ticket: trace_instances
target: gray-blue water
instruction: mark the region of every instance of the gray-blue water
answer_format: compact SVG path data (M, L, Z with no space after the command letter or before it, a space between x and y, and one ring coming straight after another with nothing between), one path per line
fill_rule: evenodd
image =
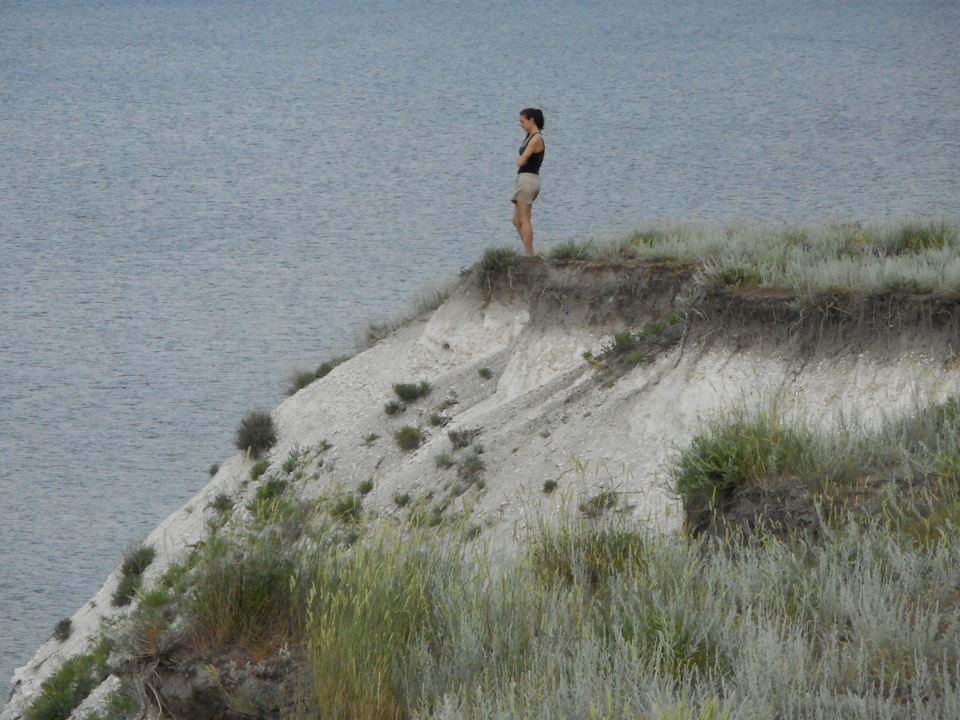
M208 466L232 453L232 430L246 409L280 402L285 373L352 349L356 327L401 312L422 282L454 274L492 244L520 246L509 219L521 107L540 106L546 115L543 191L532 212L539 250L565 239L617 232L652 220L803 222L960 216L960 3L906 0L669 2L484 0L478 2L283 0L266 3L214 0L0 0L0 615L0 689L54 627L95 592L127 546L203 487Z

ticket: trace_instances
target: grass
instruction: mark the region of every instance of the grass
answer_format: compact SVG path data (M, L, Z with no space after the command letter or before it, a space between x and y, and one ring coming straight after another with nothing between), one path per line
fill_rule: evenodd
M140 545L133 547L127 551L121 565L121 576L117 588L112 597L112 604L117 607L129 604L136 595L141 585L143 574L155 558L156 551L152 546Z
M374 488L374 483L373 479L369 479L361 482L358 487L358 491L361 496L364 496L370 493Z
M411 451L419 447L423 439L423 434L421 428L407 425L401 428L394 433L395 442L400 449L406 451Z
M106 640L101 640L92 650L69 659L47 680L43 684L36 698L24 714L24 720L68 720L73 710L108 676L107 659L112 649L112 644Z
M852 223L804 227L747 226L724 229L688 226L667 227L634 233L598 250L598 254L609 259L647 260L702 264L704 281L716 287L735 290L752 287L780 288L806 297L824 294L876 295L901 292L937 294L955 298L960 296L960 223L944 221L909 221L879 225Z
M362 511L362 501L360 496L351 493L340 496L336 499L331 506L330 514L336 520L347 522L355 522L359 521ZM360 495L366 494L361 490Z
M448 431L448 437L455 451L468 447L480 433L480 429L463 429L459 430L452 430Z
M747 505L770 506L776 511L788 505L791 513L766 512L763 519L788 528L815 527L851 513L872 516L883 513L891 494L910 505L914 516L896 521L911 525L921 542L929 542L929 527L950 516L952 504L960 489L957 484L960 467L960 394L941 402L915 406L911 412L889 419L870 431L849 425L827 432L787 415L776 399L750 412L738 408L711 421L676 458L672 472L674 487L683 500L688 528L699 533L724 521L741 498ZM825 518L812 513L815 505L830 510ZM930 500L931 493L945 501L939 504Z
M593 243L589 241L584 242L573 240L569 240L559 244L552 248L548 256L551 261L580 261L592 259L595 255L595 251Z
M486 288L496 279L504 276L509 277L520 261L520 255L511 248L490 248L485 251L480 260L473 270L479 286Z
M331 371L351 358L351 355L340 355L323 362L314 370L297 370L292 373L287 384L287 394L292 395L311 384L315 381L326 377Z
M834 503L819 508L836 519L812 533L789 533L735 549L687 534L664 535L606 515L616 497L605 492L586 499L581 509L600 508L597 518L564 511L558 525L537 524L521 539L519 557L488 555L482 544L464 544L480 527L455 511L456 503L427 496L413 504L408 521L376 524L359 512L359 495L336 496L319 516L307 510L294 521L308 532L303 542L287 541L274 515L207 539L189 571L182 599L170 605L183 611L183 641L203 651L202 657L260 658L288 654L297 719L324 716L416 719L545 718L956 717L960 702L960 521L956 458L960 400L952 400L888 420L875 439L848 431L830 445L836 478L852 466L883 471L885 478L917 481L941 467L937 497L906 493L886 496L876 513L838 512ZM703 434L736 420L754 450L733 455L737 462L714 462L704 477L730 482L717 468L742 467L753 484L775 469L814 467L792 460L809 456L806 435L773 406L761 417L747 413L714 419ZM411 505L409 493L393 498L400 507Z
M60 642L65 642L72 635L72 620L69 618L64 618L56 623L52 636Z
M430 383L424 380L418 383L398 383L393 385L394 391L401 401L409 402L413 402L428 395L431 391Z
M364 437L364 444L368 447L372 447L375 442L380 438L380 435L374 432L372 432Z
M255 482L269 469L270 463L268 460L264 459L256 462L251 468L249 475L249 479Z
M216 512L219 513L226 513L231 511L234 506L234 501L232 497L226 493L221 492L217 494L208 506Z
M235 439L235 444L238 449L256 459L275 445L277 441L276 432L270 412L263 410L254 409L249 411L240 422L236 430Z

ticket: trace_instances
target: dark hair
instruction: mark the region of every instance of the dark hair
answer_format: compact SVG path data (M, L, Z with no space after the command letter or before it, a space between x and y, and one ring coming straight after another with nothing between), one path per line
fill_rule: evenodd
M542 112L540 109L532 108L524 108L520 113L524 118L533 120L537 125L538 128L542 130L544 127L544 117Z

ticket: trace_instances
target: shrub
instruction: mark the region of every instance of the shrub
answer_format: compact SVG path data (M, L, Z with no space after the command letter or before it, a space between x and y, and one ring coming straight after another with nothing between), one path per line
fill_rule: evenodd
M112 649L111 643L104 639L90 652L70 658L49 679L44 682L36 698L24 714L25 720L67 720L73 711L107 676L107 658Z
M408 505L410 501L411 497L409 493L404 493L400 494L394 494L394 502L398 507L402 508Z
M435 458L435 464L437 468L443 469L447 469L453 466L454 462L451 456L447 453L439 453Z
M208 473L211 478L215 476L219 471L220 467L218 463L213 463L208 469Z
M307 370L298 370L293 373L288 383L287 394L292 395L312 383L316 380L321 379L327 375L335 368L351 358L348 354L342 356L338 356L324 362L313 371Z
M361 495L367 495L372 491L374 487L374 482L372 478L367 480L363 481L359 484L358 490Z
M552 249L549 255L549 259L556 261L578 261L587 260L594 256L594 250L591 242L580 242L573 240L569 240L559 244Z
M369 447L373 445L380 437L380 435L376 433L369 433L364 439L364 443Z
M752 417L741 414L715 424L702 433L695 436L688 449L681 454L674 466L673 475L677 493L687 502L697 495L707 501L717 500L736 487L752 482L756 483L778 476L804 474L805 451L812 441L808 434L786 426L775 411L761 412Z
M129 604L135 596L141 585L142 575L154 559L156 551L152 546L141 545L131 549L126 553L121 566L121 577L117 588L112 597L113 606L123 606Z
M594 518L598 517L607 511L615 507L617 503L617 495L612 491L603 491L583 501L579 505L579 509L582 514L589 518Z
M439 427L445 425L448 420L443 416L438 413L432 413L430 416L429 421L432 427Z
M485 251L481 258L479 265L480 272L485 276L495 276L513 269L518 264L520 257L518 253L512 248L490 248Z
M401 400L408 402L412 402L429 394L431 390L430 384L424 380L417 384L411 383L398 383L393 385L394 391Z
M356 522L360 519L362 508L362 501L357 495L351 494L346 494L336 499L331 507L331 516L336 520L347 522Z
M275 477L269 477L257 490L255 496L255 501L263 502L278 497L284 493L287 488L288 484L287 480L282 479Z
M636 336L629 330L625 330L614 334L611 344L607 348L608 352L623 353L627 353L635 348L638 340Z
M482 379L486 380L492 378L492 372L489 368L483 367L478 370L478 374Z
M238 426L236 432L235 444L238 449L249 454L252 458L258 458L276 444L277 438L272 418L269 412L255 409L248 411Z
M319 365L315 372L316 379L321 379L328 375L331 371L351 358L351 355L341 355L326 361Z
M250 480L255 482L268 470L270 463L268 460L264 459L256 462L251 468L249 476Z
M548 480L543 483L543 492L548 495L553 493L557 489L558 485L557 481L553 480Z
M317 379L316 372L308 370L296 370L291 373L287 382L286 394L291 396L295 394L312 383Z
M419 427L409 426L404 426L394 433L394 437L398 447L405 451L410 451L416 449L421 443L423 439L422 431Z
M69 638L72 633L72 620L69 618L64 618L56 623L53 633L53 637L59 641L64 642Z
M480 433L480 429L464 429L460 430L452 430L448 431L448 436L455 451L469 446Z
M233 499L226 493L219 493L211 502L208 506L219 513L225 513L230 511L233 509L234 503Z
M236 644L259 648L259 652L279 646L288 635L296 603L292 594L291 581L294 573L293 546L277 533L233 539L213 538L204 546L192 575L193 583L182 604L186 638L201 649L223 648Z
M568 586L583 582L594 590L624 572L637 572L643 565L643 539L639 533L617 525L590 526L567 522L556 529L547 530L541 529L533 544L531 555L535 576L548 584L560 582Z
M405 409L403 405L396 401L390 401L385 404L384 409L385 413L389 416L392 416L400 412Z

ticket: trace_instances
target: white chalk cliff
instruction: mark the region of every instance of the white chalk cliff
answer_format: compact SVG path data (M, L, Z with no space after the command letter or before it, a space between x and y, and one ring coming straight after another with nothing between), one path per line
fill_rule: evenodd
M466 275L447 300L429 316L409 322L294 395L272 412L280 440L266 457L279 468L292 449L330 446L324 453L323 483L339 482L351 490L372 477L375 487L364 499L364 510L386 515L402 513L393 498L402 492L417 497L441 489L453 470L437 468L436 455L452 450L448 430L475 430L483 452L485 488L462 496L479 535L498 551L509 552L528 523L553 512L560 496L579 499L609 490L624 498L620 509L630 518L672 531L682 523L682 510L669 488L668 463L710 416L729 407L759 404L774 393L799 413L829 424L842 412L870 424L922 398L940 399L960 390L960 367L947 350L957 327L957 309L905 298L900 305L862 304L842 317L834 307L801 308L793 298L739 295L705 300L693 269L672 266L534 263L486 286ZM146 540L158 553L143 579L147 587L206 534L212 499L223 493L239 499L235 511L241 514L257 486L246 483L252 463L241 452L223 462L217 474L189 503L166 519ZM73 635L65 642L49 639L14 677L14 690L0 720L19 719L44 682L68 657L86 650L105 620L131 611L110 604L120 573L116 570L93 598L72 616ZM669 320L683 318L673 335L640 360L611 369L601 356L615 333ZM383 405L394 398L393 383L429 381L432 393L390 417ZM405 425L421 425L426 438L415 451L402 451L393 441L393 432ZM544 482L556 481L559 492L546 496ZM448 424L433 426L429 418L438 412ZM95 697L72 716L82 718Z

